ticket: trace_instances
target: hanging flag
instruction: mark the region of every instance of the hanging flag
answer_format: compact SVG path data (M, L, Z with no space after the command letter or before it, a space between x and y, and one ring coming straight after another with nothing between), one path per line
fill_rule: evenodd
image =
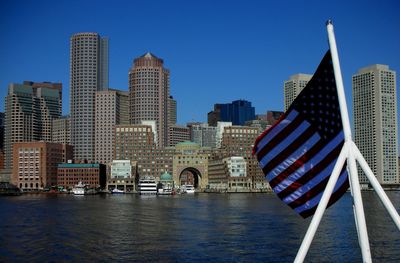
M312 78L277 123L267 130L257 138L253 151L270 185L279 198L292 208L304 218L314 214L335 165L344 143L344 137L335 79L330 51L328 50ZM349 186L347 170L345 163L328 204L329 207L340 198L347 190Z

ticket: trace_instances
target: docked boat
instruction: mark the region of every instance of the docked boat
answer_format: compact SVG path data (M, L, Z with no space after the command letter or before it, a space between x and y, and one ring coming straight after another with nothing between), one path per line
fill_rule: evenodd
M85 191L86 185L84 184L80 181L79 183L72 188L72 193L75 195L84 195L85 193Z
M190 194L194 194L195 193L195 189L193 185L187 184L186 184L182 186L183 192Z
M157 193L157 184L154 178L155 177L147 176L142 177L144 178L139 179L138 188L138 193L141 195L156 195Z
M72 188L72 193L75 195L93 195L98 194L98 193L97 189L93 188L89 188L88 186L84 184L80 181L79 183Z
M124 191L117 188L115 188L110 192L113 194L124 194L125 192Z

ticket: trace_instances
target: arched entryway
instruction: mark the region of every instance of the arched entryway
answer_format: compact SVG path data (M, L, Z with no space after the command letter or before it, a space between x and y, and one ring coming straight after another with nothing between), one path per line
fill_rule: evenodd
M179 183L180 185L189 184L193 185L195 188L199 188L201 184L202 175L198 169L192 167L188 167L188 168L183 169L179 175Z

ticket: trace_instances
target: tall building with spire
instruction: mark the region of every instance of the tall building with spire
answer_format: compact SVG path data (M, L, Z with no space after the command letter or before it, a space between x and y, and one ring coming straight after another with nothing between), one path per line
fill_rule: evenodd
M284 82L284 111L286 111L297 96L312 78L312 75L306 74L295 74L290 77L290 79Z
M133 60L134 64L129 73L130 114L130 118L131 124L140 124L144 121L156 121L156 132L158 135L157 147L165 147L168 143L168 125L171 120L168 116L169 112L171 112L169 105L170 91L170 74L169 70L163 67L163 60L150 53L146 53L146 54Z
M386 65L375 64L375 65L360 69L352 78L353 94L353 114L355 137L355 142L380 183L383 184L394 184L399 183L398 171L399 167L398 162L397 100L396 87L396 72L392 70ZM360 170L360 182L365 184L369 182L366 176Z
M97 33L77 33L71 37L70 42L70 103L71 125L71 144L74 145L74 159L94 161L95 156L95 95L97 91L108 90L108 38L103 38Z

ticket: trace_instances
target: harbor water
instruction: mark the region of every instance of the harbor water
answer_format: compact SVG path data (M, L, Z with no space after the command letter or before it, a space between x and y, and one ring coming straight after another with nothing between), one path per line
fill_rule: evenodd
M78 196L67 195L26 194L21 196L0 198L0 262L141 262L293 262L311 219L304 220L272 194L203 194L166 196L112 195ZM361 262L362 258L358 243L352 208L352 198L347 192L344 197L326 211L306 258L306 262ZM374 192L364 192L363 197L373 262L400 262L400 234L377 196ZM395 191L387 193L398 211L400 207L400 192Z

